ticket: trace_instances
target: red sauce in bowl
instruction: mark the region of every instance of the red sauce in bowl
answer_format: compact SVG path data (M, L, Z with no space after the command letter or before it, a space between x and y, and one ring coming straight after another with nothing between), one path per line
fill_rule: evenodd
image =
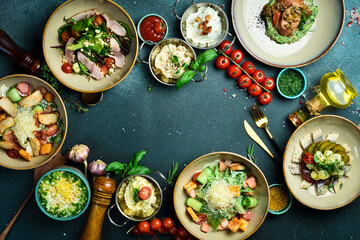
M165 34L166 34L167 28L166 24L163 19L157 16L149 16L147 17L141 21L140 28L140 33L141 37L145 40L148 40L153 42L157 42L164 38Z

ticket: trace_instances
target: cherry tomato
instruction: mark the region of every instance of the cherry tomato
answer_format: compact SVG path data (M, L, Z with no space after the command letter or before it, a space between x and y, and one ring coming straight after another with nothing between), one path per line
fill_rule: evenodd
M250 75L254 73L255 72L255 68L253 64L249 61L247 61L243 63L241 67Z
M66 41L67 43L70 37L70 33L68 31L64 31L61 35L61 37L62 41L66 43Z
M215 60L215 64L217 68L223 70L229 67L230 63L230 60L226 57L222 55L216 58L218 59Z
M105 21L104 17L101 15L95 15L95 17L93 21L92 22L94 25L99 26Z
M241 75L242 71L239 67L234 64L232 65L227 69L227 73L230 78L237 78Z
M161 227L157 232L160 234L166 234L167 233L167 229L166 229L163 227Z
M137 226L138 230L142 233L146 233L148 232L150 228L150 224L146 221L144 221L140 222Z
M168 230L172 228L173 226L174 228L174 221L173 219L168 217L169 218L166 218L164 219L162 224L164 228Z
M230 46L224 53L227 55L229 55L230 54L232 50L232 46L229 45L232 43L229 41L225 40L223 41L222 41L218 47L220 51L222 51L229 46Z
M177 235L181 237L185 238L188 234L187 230L183 227L181 227L177 229Z
M174 239L177 240L184 240L184 238L178 235L176 235Z
M239 87L243 88L247 88L251 85L252 81L250 77L245 74L244 74L240 76L237 81Z
M162 224L160 220L158 219L155 219L151 220L150 224L150 228L155 231L158 231L162 226Z
M270 91L274 89L275 85L275 80L273 78L267 77L267 79L266 77L262 83L262 86L266 88L266 89Z
M250 221L252 217L252 213L250 211L246 210L244 214L240 214L240 218L242 218L247 221Z
M103 75L108 75L109 70L108 69L105 65L101 65L100 67L99 65L100 70L105 74Z
M139 230L137 226L132 229L132 233L136 235L141 235L142 234Z
M20 156L17 150L13 149L7 149L6 152L9 157L15 159L19 158Z
M272 21L273 19L273 23L275 27L278 27L280 19L280 12L276 12L273 16Z
M158 21L160 22L155 22L153 27L155 32L159 34L164 33L166 30L166 24L162 22Z
M115 59L111 57L107 57L109 58L105 58L104 63L105 61L105 66L110 69L111 68L113 68L115 63Z
M261 91L262 93L262 89L257 83L252 83L249 87L248 89L248 93L252 96L256 96L260 95Z
M142 200L146 200L149 199L152 193L152 191L150 187L149 186L145 186L140 189L138 194L140 199Z
M62 68L62 70L63 72L68 74L72 73L72 65L68 63L64 63L61 68Z
M244 56L243 52L240 50L236 49L232 51L230 55L230 58L234 60L236 63L240 63L243 60Z
M194 183L199 184L201 183L197 182L196 178L202 173L200 172L198 172L194 174L193 179L192 179Z
M268 92L264 92L260 94L257 99L258 99L259 102L263 105L265 105L271 102L272 98L271 94Z
M153 235L157 232L155 231L150 228L146 233L146 235Z
M264 81L265 77L265 76L264 72L260 70L256 70L252 75L252 76L255 80L256 81L259 83L262 83Z
M173 228L168 229L169 234L174 235L178 234L177 233L177 229L176 226L171 227Z

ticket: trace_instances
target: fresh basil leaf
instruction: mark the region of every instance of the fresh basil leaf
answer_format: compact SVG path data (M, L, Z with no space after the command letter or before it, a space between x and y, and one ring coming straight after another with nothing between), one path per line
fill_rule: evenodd
M134 38L132 34L131 28L126 23L122 21L118 21L125 29L127 34L125 35L131 40Z
M179 61L177 56L175 55L173 55L174 63L178 63Z
M209 49L199 54L198 59L198 61L201 63L199 64L204 64L214 59L218 56L217 52L213 49Z
M141 150L137 152L131 159L129 163L130 166L133 167L137 166L140 161L142 158L146 153L146 151L145 150Z
M183 86L185 84L192 80L196 73L194 73L196 72L192 70L188 70L184 72L177 81L175 87L176 91L177 90Z
M78 62L81 72L87 75L90 74L89 70L86 68L84 64L83 65L80 61Z
M194 70L198 70L196 69L198 68L200 64L199 61L195 61L191 63L190 68Z
M202 64L200 65L199 66L197 69L199 72L204 72L206 68L206 66Z
M124 169L123 163L122 165L120 162L112 162L110 163L106 166L105 171L120 171Z
M136 166L131 169L130 170L127 175L141 174L148 175L150 173L150 169L146 168L148 167L140 166Z

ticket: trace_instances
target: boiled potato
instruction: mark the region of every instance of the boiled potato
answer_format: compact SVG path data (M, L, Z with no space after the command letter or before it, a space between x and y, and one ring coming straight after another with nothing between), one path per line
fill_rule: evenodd
M40 90L37 90L30 95L22 99L18 104L23 107L28 108L32 107L40 103L40 102L43 98L43 96Z
M0 106L5 112L13 117L15 117L16 116L17 108L15 104L8 98L6 97L2 97L0 100Z

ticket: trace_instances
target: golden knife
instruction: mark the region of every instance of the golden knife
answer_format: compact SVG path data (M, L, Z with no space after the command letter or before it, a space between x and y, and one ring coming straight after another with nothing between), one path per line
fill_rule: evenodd
M246 120L244 120L244 126L247 133L253 140L269 154L271 158L274 158L274 156L266 146L257 134L252 128Z

